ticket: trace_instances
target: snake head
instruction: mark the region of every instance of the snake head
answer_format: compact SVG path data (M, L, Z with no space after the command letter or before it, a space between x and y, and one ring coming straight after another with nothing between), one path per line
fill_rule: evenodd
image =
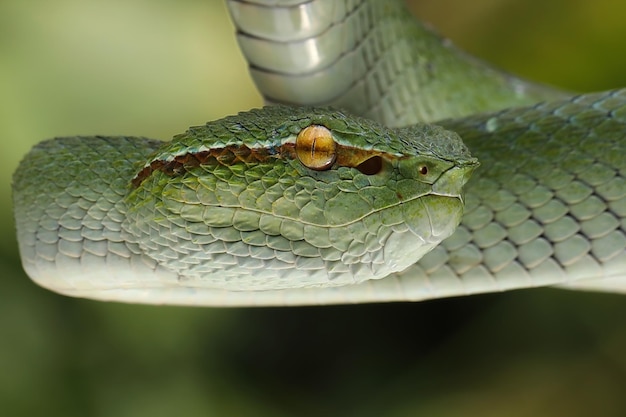
M138 170L125 201L128 207L124 229L149 257L180 275L187 285L235 290L256 290L320 286L336 286L384 277L414 263L454 231L463 213L462 188L477 164L456 134L435 126L421 125L405 129L390 129L371 121L328 109L265 107L191 129L160 149Z

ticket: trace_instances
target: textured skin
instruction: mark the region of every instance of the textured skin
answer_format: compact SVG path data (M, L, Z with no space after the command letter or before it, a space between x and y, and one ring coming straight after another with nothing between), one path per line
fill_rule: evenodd
M437 296L462 294L564 283L573 287L605 289L611 291L626 291L626 146L626 89L611 92L584 95L563 103L540 104L529 108L508 110L483 116L441 122L444 126L458 132L481 162L481 169L468 187L466 208L462 223L454 235L402 275L423 283L424 288L430 287Z
M130 179L135 174L137 161L144 161L161 143L142 138L108 137L71 137L51 140L40 143L29 153L14 175L14 208L20 252L24 269L40 285L62 292L70 292L76 287L85 292L112 287L151 285L145 281L175 281L176 276L158 267L155 261L142 255L136 242L128 241L122 236L122 222L125 216L125 208L122 201L128 189ZM129 276L145 278L143 283L129 283Z
M455 230L462 216L462 188L477 164L457 135L436 126L420 125L391 130L368 120L345 116L342 112L320 109L268 107L195 127L165 143L140 138L110 137L59 138L40 143L25 157L14 175L14 204L20 251L25 270L38 283L59 292L75 295L140 302L158 302L202 304L247 303L250 291L348 285L371 279L381 279L414 263ZM279 148L293 143L298 132L309 125L322 125L331 130L337 146L350 146L382 158L381 172L365 174L357 168L340 165L325 171L311 171L290 155L278 155ZM271 149L272 158L217 162L230 154L223 152L197 166L192 159L171 169L162 166L179 156L242 144L252 148ZM162 167L146 172L145 167Z
M139 191L154 196L145 200L151 211L159 214L160 188L143 183L137 192L127 183L147 162L157 143L147 141L147 150L134 138L67 138L38 145L14 176L15 212L23 264L30 276L43 286L71 295L118 301L202 305L281 305L416 300L525 287L553 285L626 292L626 91L621 90L441 122L446 128L457 131L482 164L467 189L466 210L461 226L450 238L404 272L359 284L281 290L247 291L185 287L189 281L141 252L145 247L174 241L170 261L178 264L190 248L179 241L200 223L161 223L142 236L125 216ZM501 74L464 55L406 18L406 10L392 2L351 1L345 6L336 1L288 1L290 7L276 11L277 19L264 14L274 9L256 7L263 1L228 2L239 29L239 41L252 63L251 74L268 99L298 104L336 104L391 126L450 117L562 97L559 93ZM201 150L192 132L152 157L164 159L185 151L176 148L180 143ZM176 186L170 195L197 198L203 194L195 187ZM287 32L271 22L284 22L287 17L292 24ZM261 219L246 217L240 224L257 226ZM366 42L355 41L357 35L368 32ZM160 170L148 179L159 183ZM214 134L220 140L231 140L233 136ZM143 219L140 211L132 219L139 224ZM250 251L236 252L249 260ZM195 247L191 262L201 253ZM190 209L192 221L200 213ZM298 21L314 22L306 27ZM403 248L397 244L389 253ZM355 187L349 180L343 186Z

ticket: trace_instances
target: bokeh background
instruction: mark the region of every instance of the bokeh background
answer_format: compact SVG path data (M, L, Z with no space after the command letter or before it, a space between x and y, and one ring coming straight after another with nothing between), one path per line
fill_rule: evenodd
M47 137L80 134L129 134L166 139L187 127L261 104L237 49L223 2L216 0L2 0L0 8L0 219L0 346L0 415L13 416L314 416L323 415L362 416L626 416L626 296L539 289L426 302L313 308L221 309L136 306L66 298L38 288L21 272L11 216L10 177L22 155L35 143ZM432 0L412 3L412 10L470 52L523 76L574 90L587 91L623 86L626 82L626 4L621 0Z

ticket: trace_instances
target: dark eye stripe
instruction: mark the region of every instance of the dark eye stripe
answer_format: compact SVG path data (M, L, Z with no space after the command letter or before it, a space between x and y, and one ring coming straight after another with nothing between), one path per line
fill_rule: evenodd
M160 171L170 176L176 176L184 174L188 169L204 165L230 165L238 163L258 163L267 161L271 159L300 159L297 154L296 144L290 142L277 147L251 148L245 145L232 145L215 149L179 155L170 161L160 160L154 160L138 172L131 182L134 188L139 187L154 171ZM333 166L358 168L366 161L374 157L382 157L388 159L396 159L401 157L374 150L366 150L335 143L335 157Z

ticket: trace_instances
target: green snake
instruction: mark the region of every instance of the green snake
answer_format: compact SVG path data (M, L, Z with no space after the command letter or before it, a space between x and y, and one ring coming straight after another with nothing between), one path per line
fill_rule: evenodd
M24 157L13 177L14 210L20 254L25 271L38 285L66 295L124 302L191 305L290 305L421 300L519 288L555 285L569 288L626 292L626 90L572 96L507 75L460 51L410 16L400 1L267 1L228 2L242 51L250 63L250 73L268 103L281 104L253 110L191 128L167 142L134 137L65 137L40 142Z

